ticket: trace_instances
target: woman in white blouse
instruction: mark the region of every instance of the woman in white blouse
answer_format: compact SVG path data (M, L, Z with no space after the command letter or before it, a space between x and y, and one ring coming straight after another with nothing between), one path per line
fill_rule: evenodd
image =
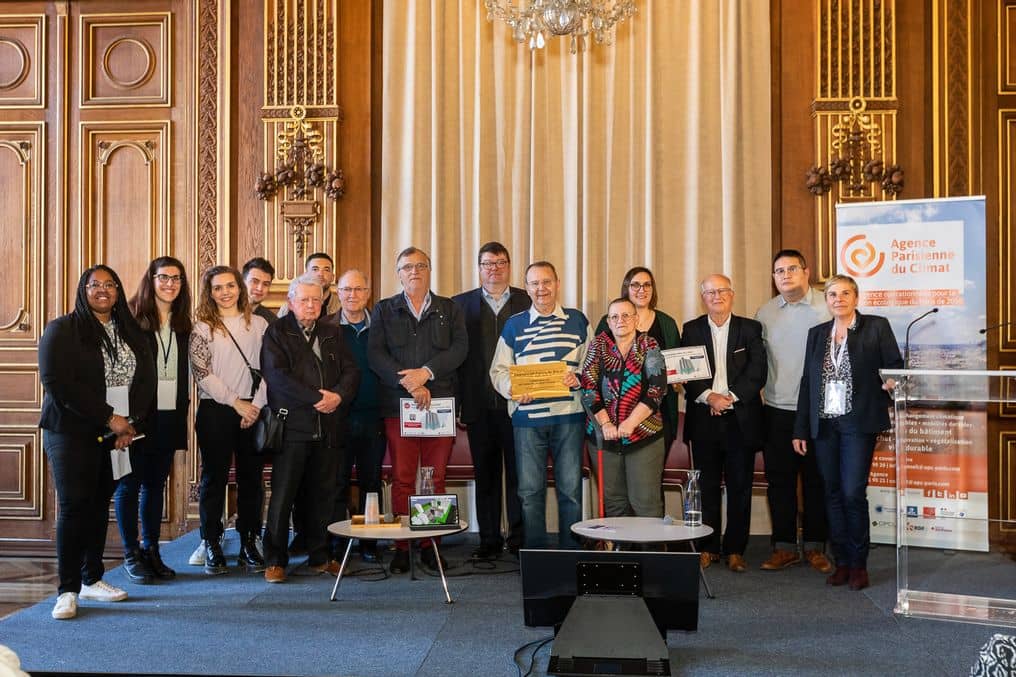
M240 536L239 565L252 572L262 571L265 563L256 546L256 536L260 532L263 500L262 480L263 460L254 449L252 427L266 401L266 389L259 372L262 337L268 325L264 319L252 313L241 274L230 266L214 266L203 273L190 346L191 369L200 397L195 426L202 459L199 502L201 536L206 545L204 569L207 574L223 574L227 569L221 545L226 486L231 461L235 454L238 510L236 528Z

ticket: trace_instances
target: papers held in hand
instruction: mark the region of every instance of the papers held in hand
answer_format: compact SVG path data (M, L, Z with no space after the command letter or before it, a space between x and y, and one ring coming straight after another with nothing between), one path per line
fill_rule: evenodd
M665 359L668 383L682 382L713 378L705 346L693 346L669 349L661 351Z
M509 366L512 399L518 399L524 395L530 395L535 399L545 398L568 397L571 393L570 389L564 384L564 380L569 371L567 365L562 361L516 365Z

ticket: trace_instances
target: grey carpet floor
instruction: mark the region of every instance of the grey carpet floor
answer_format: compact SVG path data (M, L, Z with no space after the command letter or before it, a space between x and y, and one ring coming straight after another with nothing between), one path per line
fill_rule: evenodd
M74 621L51 620L52 598L0 621L0 643L12 647L28 671L274 675L421 675L518 675L512 655L519 646L550 636L550 630L523 626L521 588L515 560L506 555L494 569L477 569L466 561L474 541L463 536L448 538L442 551L450 561L449 585L455 604L445 605L439 579L421 571L421 580L411 582L405 574L379 581L355 558L353 576L344 579L336 603L328 600L334 579L295 568L286 584L268 586L260 576L243 574L231 567L229 575L210 577L185 562L199 538L193 532L163 547L164 559L180 574L174 582L145 586L130 584L121 568L107 572L106 580L129 590L130 599L113 605L84 601ZM667 634L674 675L967 675L979 649L994 632L1013 633L1002 628L896 617L892 612L895 595L894 548L875 548L870 563L873 587L859 593L825 585L823 576L801 565L781 572L761 572L756 567L766 555L767 539L754 538L746 554L753 568L740 576L715 565L707 571L717 599L701 599L699 632ZM1010 559L994 554L924 555L914 552L915 570L930 579L999 596L1016 597L1016 567ZM544 674L550 650L549 644L536 653L534 674ZM237 550L235 535L224 544L228 556ZM521 654L524 673L532 650Z

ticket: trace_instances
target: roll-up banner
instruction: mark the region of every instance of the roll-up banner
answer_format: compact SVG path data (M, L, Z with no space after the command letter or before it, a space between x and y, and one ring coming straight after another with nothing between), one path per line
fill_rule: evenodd
M986 323L986 253L985 198L981 196L836 205L837 271L855 278L860 290L859 308L862 312L887 317L903 352L907 324L935 306L940 311L920 321L910 330L910 369L984 370L987 366L986 338L979 331ZM984 406L943 403L932 409L908 408L908 485L905 489L908 545L987 551L987 414ZM872 542L896 543L896 501L894 440L891 431L879 436L869 480L868 493Z

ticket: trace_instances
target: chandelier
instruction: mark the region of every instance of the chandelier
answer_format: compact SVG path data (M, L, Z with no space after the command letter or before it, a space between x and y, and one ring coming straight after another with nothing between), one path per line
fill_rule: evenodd
M585 48L585 38L591 34L596 43L611 45L615 26L635 14L637 10L634 0L517 0L485 0L488 21L501 20L512 29L512 38L519 43L527 43L531 49L543 48L549 36L570 36L570 52L574 54Z

